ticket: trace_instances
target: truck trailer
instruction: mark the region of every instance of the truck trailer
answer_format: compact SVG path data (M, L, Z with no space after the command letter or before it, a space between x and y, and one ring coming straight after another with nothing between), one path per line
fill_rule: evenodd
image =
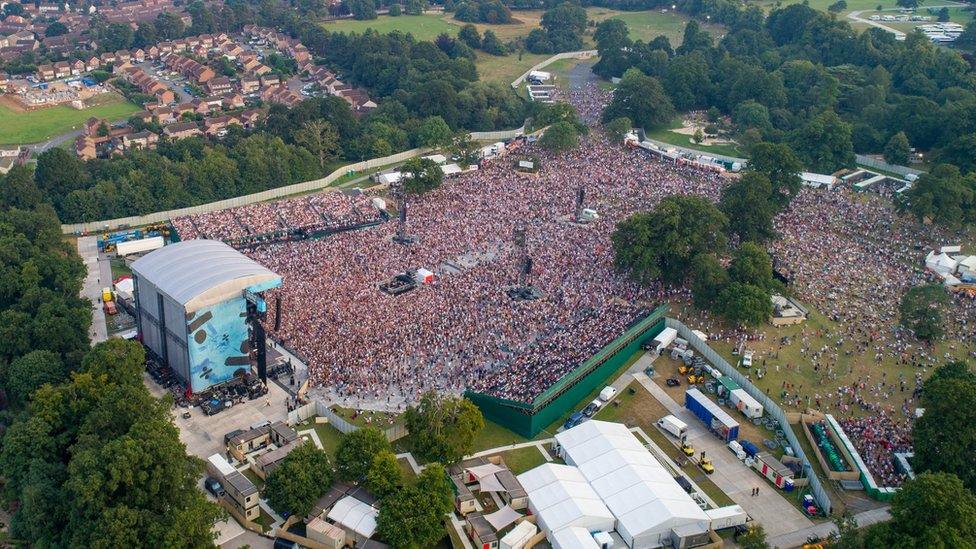
M739 388L731 391L729 399L730 403L734 406L748 418L752 419L762 417L763 413L763 406L743 389Z
M155 236L153 237L120 242L116 244L116 252L118 256L122 257L136 253L146 252L162 248L165 244L165 239L161 236Z
M685 406L707 425L710 430L727 442L738 438L739 424L727 413L703 394L696 388L686 391Z

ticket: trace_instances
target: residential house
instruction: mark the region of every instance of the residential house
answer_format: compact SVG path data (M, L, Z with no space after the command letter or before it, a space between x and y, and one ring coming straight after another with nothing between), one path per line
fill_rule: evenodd
M258 66L250 70L250 72L256 75L261 76L271 72L271 68L263 64L258 63Z
M79 136L75 142L75 151L77 156L82 160L91 160L97 158L97 151L95 141L89 137L85 136Z
M203 134L195 122L188 122L186 123L179 123L168 125L163 128L163 132L165 136L171 139L180 139Z
M224 76L220 76L212 79L207 82L207 89L212 94L223 94L231 91L232 87L232 83L230 79Z
M85 62L79 59L75 59L77 60L72 61L70 70L71 74L77 76L83 74L87 70Z
M132 114L129 119L135 118L140 120L145 123L149 123L153 121L153 113L147 110L143 110Z
M261 77L261 84L263 87L278 86L281 82L279 76L274 74L267 74Z
M247 129L254 127L260 120L263 114L263 112L259 109L251 109L243 112L239 115L243 126Z
M241 126L243 125L237 116L229 115L215 117L205 119L203 130L206 135L214 136L223 134L230 125L235 124Z
M159 140L159 136L153 132L147 131L142 131L123 136L122 139L123 148L127 150L139 148L140 149L154 149Z
M62 61L54 63L55 75L56 78L66 78L71 76L71 64L66 61Z
M56 77L56 72L54 66L51 64L44 64L37 67L37 75L39 80L44 81L54 80Z
M158 46L153 45L146 48L145 53L146 58L151 59L158 59L160 55L160 50Z
M23 163L30 154L27 150L17 145L0 145L0 174L7 174L15 165Z
M164 126L175 123L179 117L172 108L165 107L154 110L154 116L156 117L157 123Z
M86 70L90 72L99 69L101 65L100 59L95 55L89 57L85 63Z
M106 52L101 54L100 59L102 65L113 64L117 61L115 54L111 52Z
M242 94L250 94L255 93L259 91L261 86L260 82L260 78L256 76L244 76L239 81Z
M131 54L131 59L133 62L140 63L144 62L146 58L146 52L140 48L136 48Z
M131 60L131 55L128 51L124 50L120 50L115 53L116 62L122 64L129 63Z

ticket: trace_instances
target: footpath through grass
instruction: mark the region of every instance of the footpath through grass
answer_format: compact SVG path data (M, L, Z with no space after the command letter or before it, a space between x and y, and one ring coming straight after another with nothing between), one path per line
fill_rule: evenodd
M124 119L139 110L138 106L125 100L113 93L98 102L97 106L79 110L66 105L61 105L30 111L18 112L0 103L0 144L26 144L43 142L60 135L80 128L89 117L103 118L113 121Z

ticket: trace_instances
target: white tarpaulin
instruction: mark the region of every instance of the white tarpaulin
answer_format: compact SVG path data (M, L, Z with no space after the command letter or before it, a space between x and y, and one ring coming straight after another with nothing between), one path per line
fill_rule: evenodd
M506 505L497 511L488 515L483 516L492 526L496 531L500 531L523 516L508 505Z
M496 475L492 474L479 479L479 492L504 492L506 491Z
M500 466L490 463L485 464L476 466L466 469L467 474L479 480L485 477L499 472L506 469Z

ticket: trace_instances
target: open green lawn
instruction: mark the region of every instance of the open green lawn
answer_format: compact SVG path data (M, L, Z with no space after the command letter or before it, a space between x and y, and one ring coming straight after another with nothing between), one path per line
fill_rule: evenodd
M81 110L77 110L65 105L60 105L27 112L16 112L5 106L0 104L0 144L25 144L42 142L64 133L80 128L84 121L93 116L113 121L127 118L132 113L140 110L138 106L118 96L110 96L101 101L99 105Z
M545 458L537 447L531 446L532 447L521 448L504 452L500 454L506 464L513 473L517 475L534 468L546 462Z
M495 56L477 51L476 66L480 79L485 82L502 84L508 86L513 81L536 64L550 57L548 54L539 54L523 53L520 60L518 52L505 56Z
M334 457L336 451L343 434L328 423L315 423L315 417L310 419L295 426L295 431L301 431L310 429L314 429L318 436L325 452Z
M598 22L607 19L618 19L627 23L630 39L647 42L660 35L666 36L674 47L680 45L688 17L673 11L662 13L658 11L643 11L629 12L600 8L587 8L588 18ZM725 31L723 27L716 25L702 25L716 37L723 35Z
M427 14L429 15L408 16L404 15L399 17L381 16L373 20L361 20L347 19L336 21L322 22L322 27L331 32L337 32L362 33L368 29L372 29L380 33L388 33L396 31L413 34L418 40L431 41L444 32L455 36L460 27L444 20L440 14Z
M711 153L735 157L741 157L743 154L735 144L717 144L707 145L703 143L699 144L692 142L691 136L675 132L667 128L659 129L645 132L647 137L653 139L674 145L697 150L707 153ZM680 122L676 120L671 129L681 127Z

